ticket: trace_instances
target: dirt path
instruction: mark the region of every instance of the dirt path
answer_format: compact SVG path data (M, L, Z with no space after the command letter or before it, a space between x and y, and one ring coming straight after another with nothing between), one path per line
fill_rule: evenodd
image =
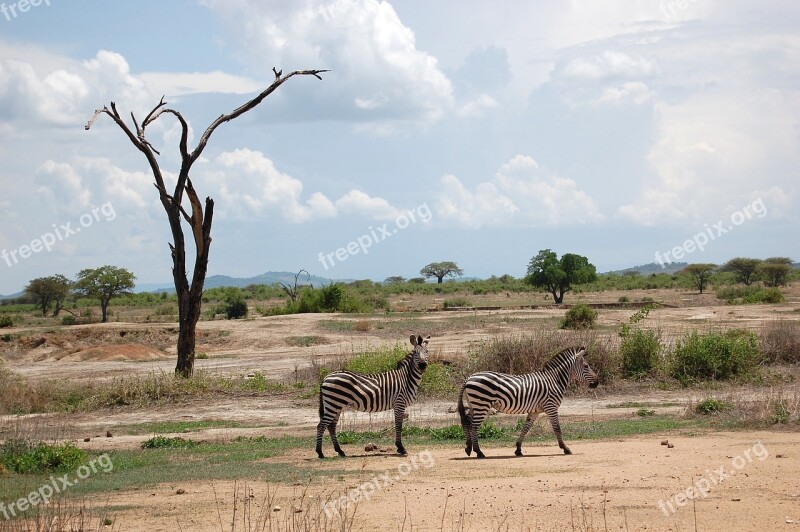
M459 445L409 450L410 456L357 456L320 462L304 449L269 461L356 472L357 476L330 477L307 486L284 486L264 480L246 482L247 493L253 493L245 504L244 482L236 484L238 517L247 509L254 521L263 509L275 528L287 529L290 522L337 525L340 514L354 515L353 530L667 530L695 530L714 530L800 530L800 434L775 432L727 432L693 437L668 435L675 448L659 445L665 435L652 435L616 441L571 443L574 455L563 456L555 445L527 446L524 458L514 458L510 446L486 447L487 460L467 459ZM107 497L108 504L129 507L114 514L123 530L172 531L179 523L183 530L220 530L218 511L227 530L233 517L234 482L218 482L162 485L153 488L114 492ZM322 504L353 493L360 493L358 504L328 506L327 516ZM683 497L694 484L697 488L695 504ZM275 499L264 501L269 493L277 489Z

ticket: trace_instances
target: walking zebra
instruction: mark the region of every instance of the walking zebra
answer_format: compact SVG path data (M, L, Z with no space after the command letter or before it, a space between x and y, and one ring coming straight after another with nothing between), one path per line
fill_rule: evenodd
M544 412L549 418L560 448L567 454L571 454L570 449L563 443L558 414L558 409L569 383L575 379L594 389L598 384L598 378L586 360L587 352L585 347L574 347L563 350L546 363L541 371L520 375L515 375L486 371L473 374L465 381L459 396L458 409L466 438L465 452L469 456L474 447L478 458L485 457L479 446L477 432L492 407L500 412L511 414L528 414L516 444L515 456L522 456L521 446L524 438L540 413ZM466 410L465 400L469 405L469 414Z
M336 427L341 411L348 406L363 412L375 412L394 409L396 438L395 442L399 454L403 455L407 454L401 440L402 425L406 407L415 401L421 378L428 364L428 345L430 336L424 339L420 336L411 335L410 340L414 350L398 363L396 369L382 373L366 375L348 371L340 371L332 373L325 377L320 387L319 413L320 421L317 427L316 451L320 459L325 457L322 451L322 441L324 432L327 426L335 450L340 456L345 457L336 437Z

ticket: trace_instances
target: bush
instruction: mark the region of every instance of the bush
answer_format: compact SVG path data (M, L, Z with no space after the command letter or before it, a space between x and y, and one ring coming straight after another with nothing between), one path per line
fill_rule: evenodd
M785 320L781 319L768 322L762 327L760 335L760 344L762 352L767 360L774 363L786 362L791 363L800 363L800 323L796 321Z
M179 437L168 437L161 435L157 435L141 443L141 449L175 448L190 448L196 446L198 442Z
M0 447L0 461L6 469L22 474L38 473L63 470L74 470L83 462L86 456L85 452L79 449L69 442L58 445L54 445L23 439L8 439Z
M766 288L759 286L752 285L748 286L727 286L719 288L715 292L716 298L724 300L730 304L752 304L763 303L772 304L784 302L785 298L782 293L778 288Z
M77 324L77 320L75 316L68 314L63 316L61 321L63 325L68 326L75 325Z
M585 329L592 328L596 321L598 315L597 311L584 304L578 304L567 310L565 317L561 323L559 328L566 329Z
M405 357L409 351L403 346L397 345L393 347L384 347L358 354L345 364L345 369L351 371L367 374L374 374L396 369L397 363Z
M622 366L623 372L626 377L637 377L646 375L651 373L657 362L662 347L659 334L656 331L635 329L631 331L623 338L620 346L620 350L622 357Z
M762 360L757 336L749 331L734 330L723 333L711 333L703 335L694 332L677 341L670 369L670 374L684 383L697 379L725 380L752 372Z
M10 317L12 316L4 315L0 317L0 328L5 328L12 327L13 325L13 319Z
M473 304L465 297L456 297L454 298L445 300L442 306L446 309L448 308L469 307Z
M695 411L700 414L707 415L727 410L731 407L729 403L713 398L707 398L698 403L695 408Z

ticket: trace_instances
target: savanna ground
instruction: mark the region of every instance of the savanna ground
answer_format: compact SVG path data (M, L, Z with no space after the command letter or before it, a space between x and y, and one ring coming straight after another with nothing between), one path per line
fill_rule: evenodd
M636 302L645 297L665 305L653 310L640 326L659 331L663 344L672 345L690 331L749 330L764 338L767 330L796 334L800 323L800 283L784 289L784 304L727 305L713 295L677 289L575 294L574 300L602 304L596 326L589 331L562 331L557 328L565 309L548 306L544 295L527 293L469 295L470 305L501 309L427 312L442 305L439 296L407 294L391 302L404 311L375 314L305 314L200 322L195 378L190 385L172 380L176 326L172 323L144 323L137 311L119 312L116 323L69 326L34 325L4 329L0 350L5 370L0 438L71 442L86 453L85 462L106 455L113 465L74 484L52 504L27 511L22 519L5 520L0 511L0 529L232 530L791 530L800 527L800 373L796 364L767 364L748 378L683 384L658 373L639 379L622 379L609 364L619 347L619 330L637 309L616 304L622 296ZM560 409L565 439L574 454L562 455L546 419L540 418L523 446L525 457L513 457L516 416L493 415L481 442L488 459L466 458L458 432L454 384L493 344L524 337L553 346L588 344L591 364L603 366L604 382L597 390L573 389ZM432 376L418 404L411 408L404 442L410 454L403 458L394 452L391 414L344 413L339 428L348 457L319 460L314 452L314 429L318 421L316 384L324 368L342 367L360 353L383 354L406 350L409 334L431 334ZM8 505L49 481L50 472L22 474L0 469L0 501ZM697 412L710 401L721 407L707 416ZM328 456L335 455L327 437L323 446ZM77 478L75 468L56 474ZM684 497L694 485L697 497Z

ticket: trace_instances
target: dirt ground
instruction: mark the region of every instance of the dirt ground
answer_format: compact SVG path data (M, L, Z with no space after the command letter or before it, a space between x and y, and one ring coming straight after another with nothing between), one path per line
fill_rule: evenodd
M699 436L655 435L612 441L570 443L574 454L563 455L555 444L525 447L526 456L515 458L511 447L486 447L487 460L468 459L459 446L437 446L426 449L409 449L409 456L375 455L351 450L352 456L320 463L308 449L270 460L354 471L359 478L308 485L286 486L264 479L243 483L224 482L162 485L149 489L114 492L97 503L131 507L114 515L123 530L172 531L179 525L182 530L220 530L220 514L227 530L236 498L240 518L246 510L255 522L260 514L269 516L273 529L289 530L292 524L305 523L312 529L321 524L338 527L346 517L355 530L651 530L795 530L800 528L800 434L785 432L724 432ZM353 496L353 502L339 503L341 495ZM674 447L660 445L666 437Z
M345 514L355 530L800 530L800 433L743 431L695 434L676 432L615 440L567 442L575 454L563 456L555 442L525 446L526 456L515 459L512 446L483 445L488 460L467 459L460 444L438 445L425 449L409 448L409 456L367 453L355 445L345 446L351 457L320 462L310 448L269 460L311 467L351 470L359 474L290 487L275 479L241 482L216 481L117 491L96 496L95 504L124 508L113 512L120 530L229 530L232 517L268 515L273 530L339 527ZM549 328L565 313L562 309L544 308L488 311L422 313L395 318L330 315L294 315L238 321L200 322L197 350L208 355L196 361L196 369L215 374L243 376L257 372L287 380L314 361L340 357L381 345L405 344L410 333L432 334L433 357L460 358L483 339ZM11 370L33 381L47 379L94 380L162 371L170 374L174 367L174 324L111 323L98 325L28 331L25 339L0 345L0 353ZM126 409L67 416L38 416L38 423L67 426L79 446L95 449L135 448L150 435L101 437L120 426L155 421L234 420L255 427L199 430L181 436L197 439L226 440L242 435L311 434L318 420L315 402L290 395L268 397L220 397L195 405ZM652 312L646 323L661 330L666 340L688 329L741 328L756 330L772 319L800 320L798 289L781 305L722 306L707 296L671 296L673 306ZM601 391L566 398L560 411L565 421L631 416L636 408L608 408L612 403L637 402L652 404L659 413L677 413L707 392L696 390L650 391L637 394ZM442 425L456 422L452 401L425 401L410 410L412 423ZM390 413L370 415L347 412L340 428L367 430L391 426ZM601 312L598 333L612 337L635 310L610 308ZM377 477L368 499L324 511L323 505ZM347 321L369 320L366 332L352 331ZM706 489L687 504L684 496L692 485ZM314 337L307 347L297 345L295 338ZM759 391L743 389L725 392L746 396ZM800 384L787 385L790 393L798 394ZM7 425L15 419L6 415L0 423ZM616 302L616 294L605 294L605 299ZM674 448L660 445L667 438Z

